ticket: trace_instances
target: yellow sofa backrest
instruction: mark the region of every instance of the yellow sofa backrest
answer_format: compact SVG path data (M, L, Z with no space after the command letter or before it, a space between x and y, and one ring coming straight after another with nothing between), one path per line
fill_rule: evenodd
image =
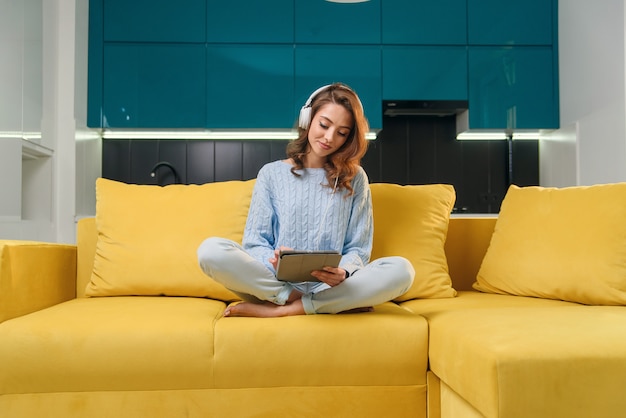
M493 216L462 217L450 219L447 237L445 245L445 249L448 265L453 287L457 290L472 290L472 285L476 279L476 276L491 240L497 218L494 214Z
M470 290L491 239L497 217L492 217L469 217L451 218L445 248L446 255L453 286L456 290ZM97 232L95 224L95 218L85 218L78 221L77 234L78 257L77 264L77 297L84 297L86 287L90 280L97 240Z
M79 220L77 226L77 287L76 291L77 297L84 297L86 288L90 281L93 268L96 251L96 246L98 234L97 232L95 218L85 218Z

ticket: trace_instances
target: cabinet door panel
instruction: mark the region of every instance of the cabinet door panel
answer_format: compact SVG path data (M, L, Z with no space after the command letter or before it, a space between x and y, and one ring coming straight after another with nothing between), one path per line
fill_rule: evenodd
M102 141L102 177L108 179L125 182L129 181L130 177L131 155L130 140L111 140L107 139Z
M379 176L381 182L388 183L393 183L403 185L409 184L409 169L411 161L409 157L409 142L406 134L407 130L405 125L396 123L392 124L387 124L380 133L377 140L375 141L380 149L380 171Z
M383 99L392 100L467 100L467 51L465 47L397 47L385 46L383 50Z
M471 128L516 129L545 129L558 127L558 99L555 94L554 81L552 47L476 47L469 50L469 115Z
M103 113L103 127L122 128L204 128L206 111L205 96L205 49L203 45L180 44L147 44L143 45L125 44L106 44L104 48Z
M188 141L186 149L187 151L187 180L189 184L201 184L213 182L215 181L215 141L194 140L192 141Z
M263 165L271 161L271 148L272 146L271 141L244 141L242 144L242 158L243 166L242 179L247 180L255 178Z
M467 43L467 0L459 0L417 1L413 0L383 0L382 5L382 44L440 45L452 44L463 45Z
M553 26L555 8L552 1L546 0L468 0L468 35L469 43L475 45L551 45L553 41Z
M103 4L104 41L141 42L204 42L206 30L206 7L205 0L186 0L182 6L179 2L167 0L105 0Z
M215 181L220 182L218 181L242 180L243 162L243 144L239 141L215 141Z
M158 161L154 162L167 162L172 165L173 170L166 166L162 166L156 170L156 180L158 185L176 184L174 183L187 184L187 140L158 140Z
M158 150L158 140L130 140L130 147L131 151L130 156L130 177L128 181L129 183L138 184L157 184L157 178L151 177L150 173L155 163L159 161Z
M377 139L368 142L368 149L366 154L361 161L362 166L365 170L368 175L370 183L375 183L382 182L381 169L381 141ZM381 132L379 135L383 135Z
M300 109L312 92L321 86L335 82L342 82L348 85L356 91L360 98L371 128L376 129L382 128L381 56L380 47L358 46L299 46L296 50L296 112Z
M209 128L290 128L294 126L295 116L294 111L293 77L294 69L293 46L271 45L214 45L208 47L207 96L208 103L207 124Z
M381 39L381 21L380 16L381 0L374 0L358 3L337 3L326 1L295 0L295 31L296 43L353 44L379 44Z
M222 42L241 43L293 43L294 37L294 0L267 0L263 1L253 0L241 0L229 2L218 0L209 0L207 6L207 42L212 43Z

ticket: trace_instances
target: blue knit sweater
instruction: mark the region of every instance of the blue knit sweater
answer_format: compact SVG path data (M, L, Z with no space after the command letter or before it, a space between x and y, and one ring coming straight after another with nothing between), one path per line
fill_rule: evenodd
M265 264L270 270L275 271L268 260L274 255L274 249L282 246L300 250L333 250L342 253L341 267L351 273L361 268L369 262L373 236L373 221L371 197L368 179L364 170L360 168L352 183L354 194L346 198L347 190L333 192L333 188L328 186L324 168L310 168L299 171L301 176L297 177L290 171L292 166L284 161L275 161L262 167L258 174L253 193L243 239L243 247L251 256Z

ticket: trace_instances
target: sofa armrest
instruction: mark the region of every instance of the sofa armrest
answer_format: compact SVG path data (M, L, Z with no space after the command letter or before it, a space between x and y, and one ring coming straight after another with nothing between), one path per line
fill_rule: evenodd
M27 241L14 241L0 240L0 323L74 298L76 294L76 246L57 244Z
M84 218L79 220L77 226L77 271L76 296L79 298L85 297L85 290L90 281L95 259L98 234L94 217Z

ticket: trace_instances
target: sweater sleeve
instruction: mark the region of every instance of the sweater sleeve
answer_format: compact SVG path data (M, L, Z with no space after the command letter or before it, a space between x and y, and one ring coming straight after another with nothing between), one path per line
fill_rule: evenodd
M368 263L371 253L373 238L373 216L371 195L367 175L362 168L359 173L354 179L352 184L354 192L350 216L348 222L346 236L343 249L343 255L340 266L350 274L363 267Z
M261 169L258 174L253 191L248 215L244 232L242 246L251 256L265 265L272 271L275 270L269 261L274 255L276 214L272 205L271 192L271 177L267 170Z

